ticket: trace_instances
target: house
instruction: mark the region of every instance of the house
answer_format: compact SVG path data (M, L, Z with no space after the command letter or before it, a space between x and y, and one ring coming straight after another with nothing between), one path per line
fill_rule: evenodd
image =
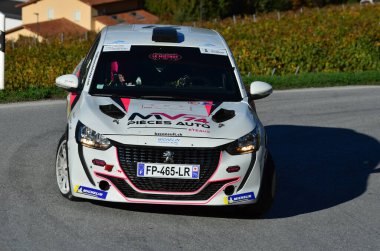
M47 0L31 0L17 5L21 9L22 17L22 25L7 31L6 35L6 39L17 40L19 36L31 36L36 37L40 40L47 37L56 36L62 33L66 35L73 34L83 34L87 31L95 31L97 32L107 25L113 25L121 23L157 23L159 18L141 8L144 6L142 0Z
M22 25L21 16L21 9L16 7L16 5L26 1L18 0L1 0L0 3L0 12L2 12L5 16L5 30L8 30L18 26Z

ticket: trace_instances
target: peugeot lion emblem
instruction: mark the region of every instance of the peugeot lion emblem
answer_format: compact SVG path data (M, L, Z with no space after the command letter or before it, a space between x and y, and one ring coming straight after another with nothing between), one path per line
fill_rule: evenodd
M174 161L174 153L170 151L166 151L163 153L164 163L173 163Z

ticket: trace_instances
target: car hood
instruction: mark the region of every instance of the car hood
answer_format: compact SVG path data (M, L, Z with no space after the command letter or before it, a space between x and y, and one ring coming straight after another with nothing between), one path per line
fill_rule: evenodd
M113 136L146 136L169 137L177 137L200 138L234 140L244 135L253 130L258 122L255 114L250 109L247 103L243 102L227 102L219 103L204 101L197 101L193 102L185 101L167 101L139 99L100 97L92 96L88 94L83 94L80 110L80 115L79 120L84 124L97 132L105 135L109 138L113 138Z

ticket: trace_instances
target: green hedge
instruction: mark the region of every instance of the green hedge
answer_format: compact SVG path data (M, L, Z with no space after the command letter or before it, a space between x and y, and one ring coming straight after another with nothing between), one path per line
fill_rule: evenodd
M22 38L15 43L7 42L6 46L5 69L5 88L8 90L23 90L31 88L43 87L49 87L54 86L55 78L64 74L71 73L79 62L86 54L94 38L95 34L90 34L87 39L75 37L71 38L66 38L63 42L58 39L49 39L39 43L31 38Z
M243 75L270 75L275 69L275 75L283 75L294 74L298 69L299 73L316 72L351 72L380 71L380 5L361 6L356 4L343 7L330 7L322 9L304 9L302 13L300 11L279 13L280 19L276 12L258 16L255 23L252 16L213 22L204 22L201 26L218 30L225 37L235 56L239 67ZM6 46L5 88L10 91L53 86L56 77L63 74L70 73L88 50L96 34L90 34L86 37L66 38L63 42L59 39L50 39L38 44L34 39L24 38L14 43L8 42Z
M298 88L323 87L341 86L356 85L373 85L380 84L380 71L367 71L363 72L353 72L345 73L341 72L335 73L302 73L298 75L271 76L246 76L242 78L247 88L251 82L256 81L263 81L271 84L275 90Z
M249 90L250 83L258 80L267 82L271 84L275 90L284 89L314 87L341 86L344 85L367 85L380 84L380 71L367 71L369 72L349 73L304 73L297 75L271 76L246 76L242 78L246 86L247 90ZM10 90L0 91L0 103L37 100L46 99L63 99L68 94L63 90L54 86L48 87L29 88L22 90Z
M338 6L321 9L305 9L301 12L272 13L256 17L255 23L252 16L243 18L228 19L221 22L209 22L202 25L206 27L216 29L225 37L236 58L241 72L246 74L250 73L258 75L270 75L275 68L275 75L284 75L299 72L349 72L373 70L380 70L380 4L365 6L355 5Z

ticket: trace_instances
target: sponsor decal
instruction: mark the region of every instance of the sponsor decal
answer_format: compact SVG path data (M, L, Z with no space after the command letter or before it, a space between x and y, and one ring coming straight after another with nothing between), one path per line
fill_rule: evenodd
M179 138L167 137L159 137L161 138L157 138L157 142L160 144L167 144L178 145L180 144L180 140Z
M88 74L87 80L85 81L87 81L86 85L89 85L92 81L93 76L95 69L95 63L90 70ZM88 68L91 64L92 62L96 62L98 58L100 53L98 52L96 52L96 53L92 60L89 60L87 65L86 68Z
M106 199L108 192L103 191L87 187L78 185L77 184L74 188L74 192L77 193L86 195L102 199Z
M176 105L170 104L148 104L145 103L141 105L142 110L143 109L148 109L163 110L167 110L184 111L191 111L191 107L181 104L174 104Z
M181 137L182 135L182 133L173 133L175 132L171 133L159 133L155 132L155 136L159 136L170 137Z
M145 171L144 167L144 163L138 163L138 176L144 176L144 169Z
M103 47L103 52L107 52L120 51L130 51L131 47L131 45L129 44L105 44Z
M169 61L178 61L182 59L182 56L178 54L174 53L153 53L149 55L149 58L156 61L160 60Z
M195 115L185 114L179 114L172 116L165 113L151 113L147 115L143 115L139 113L133 113L128 119L128 125L138 125L136 124L142 125L146 124L151 125L172 125L187 126L194 127L211 128L208 124L209 122L206 118L206 116ZM140 118L140 121L135 119Z
M246 201L253 200L255 199L254 193L252 192L247 192L249 193L245 193L233 195L227 197L227 195L224 199L224 203L227 204L232 204L234 203Z
M199 166L192 166L192 178L197 179L199 178Z
M208 54L219 55L223 55L227 56L227 51L225 49L221 49L209 48L201 47L200 50L202 54Z
M213 101L188 101L187 103L191 105L212 105L213 103Z
M200 133L210 133L210 130L200 129L193 128L189 128L188 130L189 132Z
M110 43L111 44L126 44L127 42L123 40L116 40Z

